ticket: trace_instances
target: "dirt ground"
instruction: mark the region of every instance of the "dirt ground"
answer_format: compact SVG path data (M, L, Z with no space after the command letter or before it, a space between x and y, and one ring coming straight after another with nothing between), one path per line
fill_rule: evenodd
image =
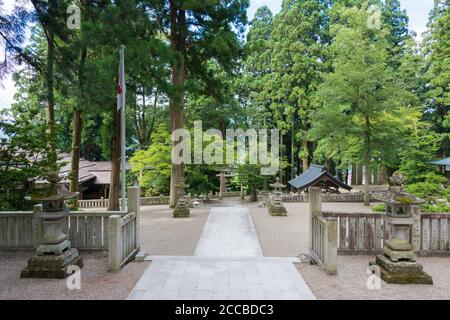
M190 209L190 218L173 219L172 214L172 210L165 206L148 206L141 208L141 250L150 255L193 255L201 234L208 215L209 209L205 208L200 208Z
M268 214L267 208L261 208L251 207L251 212L262 248L264 256L283 257L295 257L302 253L308 253L309 225L308 219L309 209L309 203L285 203L284 205L288 211L288 215L284 217L276 216L272 216ZM322 209L328 211L368 212L372 212L370 208L364 207L362 203L322 203Z
M66 285L66 280L52 279L20 279L20 272L26 265L28 258L32 256L34 252L28 251L0 251L0 300L30 299L47 300L112 300L125 299L149 264L148 262L137 263L133 262L128 264L119 273L111 273L107 272L107 266L108 260L106 252L86 253L81 253L84 262L84 266L81 270L81 290L69 290Z
M375 256L338 256L338 274L334 276L328 276L317 266L308 263L295 265L307 283L317 299L349 299L353 300L360 299L450 299L450 258L419 258L425 269L433 278L435 285L393 285L382 282L380 290L369 290L366 284L369 274L366 273L369 261L374 260ZM266 208L251 208L252 215L262 248L264 256L287 256L294 257L308 252L308 203L285 203L288 213L288 217L273 217L268 214ZM332 211L365 212L371 212L371 209L360 203L322 203L323 210Z
M369 261L375 258L371 256L338 256L338 275L326 275L318 266L307 264L296 264L297 268L317 299L336 300L405 300L450 299L450 263L449 258L420 258L419 261L424 267L424 271L433 277L434 285L402 285L388 284L382 281L380 290L369 290L367 286L367 280L370 275L366 273Z
M67 289L65 280L27 279L19 279L20 271L25 267L27 259L34 254L30 251L0 251L0 300L11 299L86 299L90 300L103 299L125 299L149 264L149 262L131 262L119 273L107 273L107 252L81 252L85 265L81 274L81 290L71 290ZM435 285L390 285L383 282L380 290L369 290L366 285L369 276L366 272L369 260L375 259L371 256L338 256L338 275L329 277L319 267L308 264L295 264L298 270L318 299L450 299L450 258L419 258L425 269L433 278ZM209 208L191 209L191 217L183 219L173 219L168 206L149 206L141 208L141 249L151 255L193 255L208 215ZM247 204L250 208L260 242L265 256L280 257L294 257L308 252L308 203L285 203L288 213L288 217L273 217L268 214L266 208L257 208L254 204ZM371 211L359 203L323 203L323 209L331 211Z
M68 290L66 284L66 280L46 279L20 279L20 272L26 265L27 261L34 253L30 251L0 251L0 300L28 299L51 300L55 299L66 300L77 299L98 300L125 299L149 264L149 262L132 262L128 264L118 273L107 273L108 256L106 251L100 252L81 252L85 265L81 272L81 290ZM209 209L191 209L191 217L182 219L172 219L171 210L166 206L149 206L141 208L141 250L152 255L193 255L208 214Z

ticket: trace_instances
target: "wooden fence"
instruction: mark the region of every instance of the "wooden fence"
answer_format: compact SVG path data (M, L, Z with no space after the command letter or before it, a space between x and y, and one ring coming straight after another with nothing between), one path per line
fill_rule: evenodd
M325 217L331 217L337 219L337 235L338 253L356 255L358 254L365 255L378 254L383 246L383 239L385 238L383 224L382 215L375 213L360 213L354 212L350 213L344 212L327 212L323 211L322 214Z
M362 193L344 193L340 194L322 194L322 202L362 202L364 201ZM284 194L282 197L282 201L287 203L304 202L309 202L309 194ZM371 199L371 201L375 202L375 199Z
M420 216L420 230L417 231L421 234L420 241L420 255L450 255L450 213L442 213L438 214L434 213L422 213Z
M310 252L311 257L314 262L320 265L327 274L336 274L337 270L337 241L336 237L337 233L337 219L323 216L319 213L314 213L312 216L312 246Z
M40 242L42 235L38 232L42 230L39 219L36 219L36 215L29 211L25 212L0 212L0 249L34 249Z
M390 237L390 230L386 230L383 219L383 213L321 211L321 194L319 189L311 188L310 193L311 197L310 206L310 244L309 244L311 259L329 273L330 265L334 266L334 253L332 244L336 243L336 253L342 255L375 255L380 253L384 244ZM414 223L410 231L410 238L414 251L420 256L450 256L450 213L421 213L418 207L414 207L413 214ZM328 228L335 228L326 226L329 221L336 221L336 233Z
M108 250L110 271L117 271L138 252L140 232L139 223L140 204L139 197L139 187L129 187L128 192L128 211L117 211L93 212L81 211L71 212L63 221L63 232L67 234L72 247L82 250ZM42 210L42 205L36 205L33 212L0 212L0 250L30 250L35 249L42 243L43 235L43 225L39 214Z
M78 203L79 208L107 208L109 203L109 200L103 198L101 199L100 199L79 200ZM169 204L170 198L170 196L157 196L153 197L144 197L140 198L140 204L144 206L149 205L164 205ZM125 204L127 204L127 200L125 200Z
M120 270L127 262L134 258L138 251L140 246L139 242L140 236L140 221L139 188L137 187L128 188L128 198L132 200L128 207L128 214L124 216L116 215L111 216L108 221L109 244L108 249L108 263L109 271L115 272Z
M71 212L63 221L63 232L67 235L72 247L82 250L104 250L108 248L107 222L109 217L113 215L123 215L127 212L78 212ZM43 233L42 221L39 217L39 213L42 209L42 205L36 205L33 212L0 212L0 250L9 250L34 249L41 244Z
M389 231L384 229L383 214L375 213L360 213L354 212L350 213L340 212L322 212L322 216L336 218L338 222L338 253L345 255L370 255L380 253L385 241L389 239ZM410 236L414 251L421 256L450 256L450 213L422 213L418 211L414 217L416 223L411 227Z

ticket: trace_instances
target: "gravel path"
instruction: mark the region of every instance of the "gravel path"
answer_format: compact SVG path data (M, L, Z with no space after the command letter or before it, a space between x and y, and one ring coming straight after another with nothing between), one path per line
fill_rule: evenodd
M264 256L283 257L293 257L297 256L301 253L308 253L309 226L308 217L309 203L284 203L289 215L284 217L274 216L270 216L266 208L257 208L253 206L251 210L257 232L262 248ZM371 207L364 207L362 203L322 203L322 209L328 211L368 212L372 212Z
M374 256L338 256L338 274L334 276L327 276L318 266L307 264L296 264L297 268L317 299L421 299L450 299L450 258L419 258L419 262L424 266L424 270L433 277L434 285L393 285L382 282L381 290L369 290L366 285L368 275L366 271L370 260L374 260ZM288 217L271 217L265 208L251 208L256 228L263 251L264 256L296 256L300 253L306 253L308 249L308 203L284 203L288 211ZM322 209L328 211L371 212L370 208L364 206L360 203L322 203Z
M0 300L30 299L49 300L59 299L70 300L106 300L125 299L149 264L148 262L136 263L132 262L127 265L118 273L108 273L106 269L108 261L107 253L103 252L91 253L81 253L85 265L81 272L81 290L69 290L66 286L66 280L52 279L20 279L20 272L25 266L29 257L34 253L30 251L20 251L12 252L0 251Z
M371 256L338 256L338 274L334 276L328 276L317 266L306 264L296 264L297 268L317 299L338 300L353 300L364 299L373 300L377 299L404 300L415 299L413 300L436 299L450 299L450 263L449 258L419 258L419 262L424 266L424 270L433 277L434 285L402 285L388 284L382 281L380 290L369 290L365 284L369 276L366 272L369 261L375 258Z
M141 208L141 248L146 254L155 255L193 255L208 216L209 208L200 208L190 209L190 217L175 219L172 216L172 210L165 206L149 206Z
M0 300L11 299L86 299L90 300L99 299L126 299L129 294L145 270L149 266L149 262L136 263L132 262L128 264L118 273L107 273L107 266L108 260L106 252L81 252L85 265L81 272L81 290L71 290L67 289L65 280L32 279L19 279L20 272L25 266L29 257L33 255L33 251L0 251ZM141 249L147 253L155 255L193 255L208 214L209 209L191 209L191 218L177 219L172 218L171 211L167 206L148 206L141 208Z

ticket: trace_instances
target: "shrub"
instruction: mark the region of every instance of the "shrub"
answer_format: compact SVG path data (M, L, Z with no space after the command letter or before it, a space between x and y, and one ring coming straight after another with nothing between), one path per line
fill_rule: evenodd
M375 212L385 212L386 210L386 205L383 203L379 204L378 204L372 207L372 210Z
M422 212L431 213L437 213L450 212L450 206L444 203L440 203L436 204L426 204L421 206L421 210Z

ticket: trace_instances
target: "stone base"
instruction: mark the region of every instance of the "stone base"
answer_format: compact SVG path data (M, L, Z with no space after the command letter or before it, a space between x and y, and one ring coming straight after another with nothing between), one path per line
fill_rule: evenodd
M287 211L285 207L283 206L279 207L269 206L268 209L269 214L272 216L287 216Z
M40 255L45 255L49 254L58 255L62 254L66 249L70 248L71 244L69 240L65 240L57 244L44 244L40 245L37 249L37 254Z
M382 250L383 255L389 257L390 260L394 262L405 261L410 261L414 262L417 261L417 257L413 251L404 251L394 250L390 248L386 245Z
M71 275L66 273L67 269L69 265L75 265L81 268L84 266L82 258L79 254L77 249L71 248L58 255L35 255L29 259L27 267L23 269L20 275L21 278L36 278L59 279L64 279Z
M185 218L190 216L190 212L189 208L187 208L177 207L173 209L173 217L176 218Z
M380 269L380 273L381 279L387 283L392 284L428 284L432 285L433 283L432 277L423 271L423 266L416 262L408 261L392 262L386 257L382 255L378 255L374 264L378 265Z

